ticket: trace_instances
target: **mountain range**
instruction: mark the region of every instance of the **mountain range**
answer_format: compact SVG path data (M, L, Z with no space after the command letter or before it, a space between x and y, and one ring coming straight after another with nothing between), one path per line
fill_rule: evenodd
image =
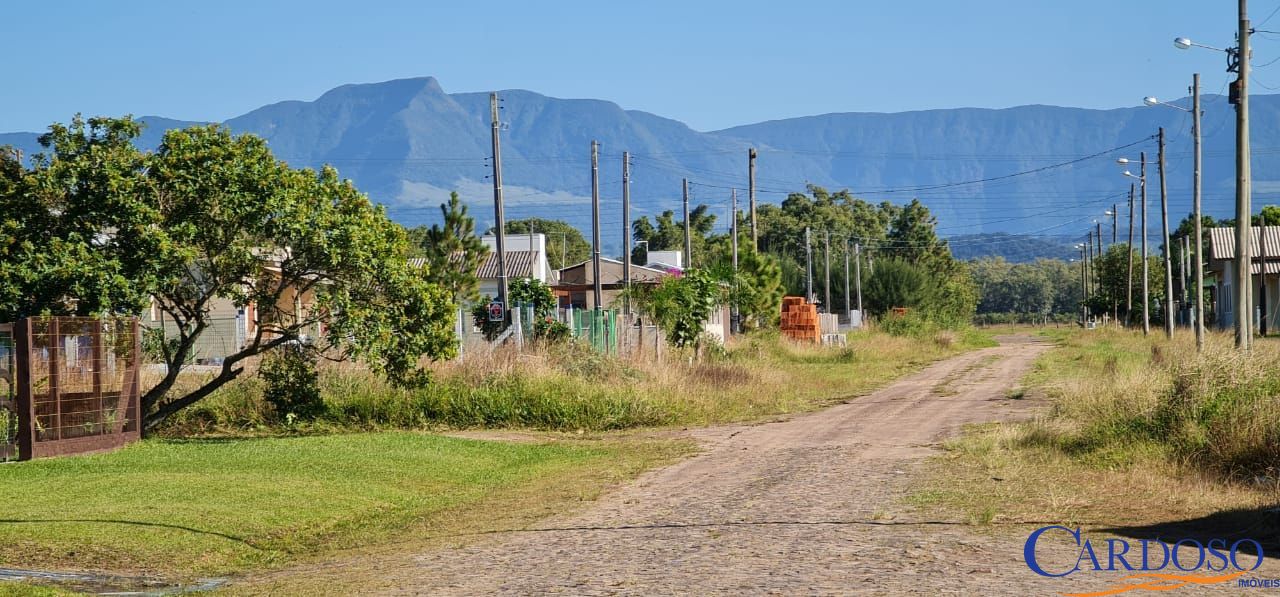
M540 217L561 219L590 230L591 140L600 141L599 172L606 249L615 250L622 236L621 203L622 151L631 152L633 218L681 207L681 178L690 180L691 204L710 203L722 224L728 221L731 188L747 188L748 148L757 148L758 201L776 203L811 184L850 191L868 200L900 203L918 197L938 215L940 233L970 243L992 232L1081 237L1115 203L1125 217L1129 182L1114 159L1147 151L1147 161L1156 162L1156 130L1165 127L1170 216L1174 224L1190 211L1191 148L1189 114L1157 105L1098 110L1038 105L998 109L961 108L893 113L840 113L762 122L716 131L698 132L678 121L601 100L555 98L524 90L499 91L506 218ZM459 192L483 226L492 223L489 93L446 93L433 77L339 86L313 101L282 101L223 122L232 130L266 137L277 156L296 166L334 165L405 225L438 221L440 204L452 189ZM1204 192L1206 213L1227 218L1232 206L1234 119L1224 96L1204 96ZM1252 99L1255 207L1280 197L1280 96L1255 95ZM165 129L197 123L146 116L147 130L138 145L155 148ZM39 151L36 132L0 133L0 145L13 145L30 154ZM1149 168L1150 234L1159 234L1159 198L1156 169ZM746 192L738 191L739 205L746 209Z

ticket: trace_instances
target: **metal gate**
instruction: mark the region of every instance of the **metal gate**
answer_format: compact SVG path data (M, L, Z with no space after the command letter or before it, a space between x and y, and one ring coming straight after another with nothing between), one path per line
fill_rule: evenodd
M12 324L0 324L0 462L18 460L18 439L19 419L16 407L16 377L15 342Z

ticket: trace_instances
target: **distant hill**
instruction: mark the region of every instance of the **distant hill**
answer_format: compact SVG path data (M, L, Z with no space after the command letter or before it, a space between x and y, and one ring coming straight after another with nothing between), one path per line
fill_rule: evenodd
M1064 165L1078 158L1144 139L1162 125L1169 130L1170 217L1180 219L1189 209L1190 158L1186 114L1168 109L1137 107L1101 110L1030 105L1000 110L964 108L896 113L844 113L771 121L711 132L698 132L677 121L600 100L552 98L525 90L502 91L503 152L508 218L559 217L581 228L589 228L589 141L601 141L600 177L607 251L614 251L621 236L620 205L621 151L632 152L634 217L679 207L681 178L690 178L693 203L711 203L721 222L727 221L729 187L746 187L747 148L758 147L759 200L774 203L812 183L834 189L848 188L868 200L903 202L918 196L939 216L941 234L951 236L1000 232L1037 235L1078 234L1113 203L1122 204L1128 184L1113 159L1147 149L1154 160L1153 142ZM225 122L232 130L265 136L278 156L299 167L332 163L405 224L431 223L438 217L437 205L457 189L483 221L492 212L489 180L489 102L487 93L446 93L435 79L427 77L338 87L311 101L286 101L266 106ZM1223 98L1208 95L1205 99L1205 203L1208 214L1229 215L1232 191L1232 121ZM1276 202L1280 176L1280 96L1253 97L1254 203ZM140 145L153 148L165 128L190 123L146 116L149 128ZM37 151L36 133L0 133L0 144L14 144L28 153ZM1152 214L1158 213L1158 194L1151 193ZM982 184L953 184L986 179Z
M982 234L953 236L947 239L956 258L966 260L988 257L1002 257L1007 261L1016 263L1029 262L1042 258L1067 260L1075 256L1074 243L1068 239L1060 237L1046 237L1000 233L986 233Z

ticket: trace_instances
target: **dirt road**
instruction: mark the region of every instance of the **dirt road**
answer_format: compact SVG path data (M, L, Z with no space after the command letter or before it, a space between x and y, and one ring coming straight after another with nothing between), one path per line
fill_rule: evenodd
M903 501L913 469L964 424L1024 416L1036 405L1006 396L1046 346L1026 337L1002 338L1002 345L943 361L879 391L829 409L777 423L709 429L695 432L706 448L701 455L644 476L576 515L544 521L537 529L497 534L466 547L423 553L380 568L379 592L398 594L570 594L574 595L655 594L1047 594L1108 588L1121 574L1057 580L1035 576L1022 561L1023 542L1033 526L978 527L916 511ZM1075 559L1064 543L1048 548L1049 557Z
M1011 588L996 578L1015 573L1034 595L1036 578L1020 563L1020 545L988 547L989 541L965 525L932 524L915 516L901 501L912 467L935 450L938 442L968 423L1010 418L1026 411L1027 403L1004 397L1045 347L1027 338L1006 338L1000 347L974 352L933 365L882 390L836 407L778 423L699 431L707 449L699 456L651 474L605 498L585 513L540 525L542 530L513 533L466 548L420 555L416 570L398 570L397 592L412 594L596 594L783 593L998 592Z

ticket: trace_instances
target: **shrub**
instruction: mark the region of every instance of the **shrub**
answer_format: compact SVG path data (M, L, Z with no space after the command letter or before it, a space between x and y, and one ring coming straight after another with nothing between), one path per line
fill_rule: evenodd
M295 345L285 345L270 352L262 361L258 374L264 381L263 400L270 405L278 419L287 420L290 415L302 420L311 420L324 412L325 406L321 397L315 355L301 346Z

